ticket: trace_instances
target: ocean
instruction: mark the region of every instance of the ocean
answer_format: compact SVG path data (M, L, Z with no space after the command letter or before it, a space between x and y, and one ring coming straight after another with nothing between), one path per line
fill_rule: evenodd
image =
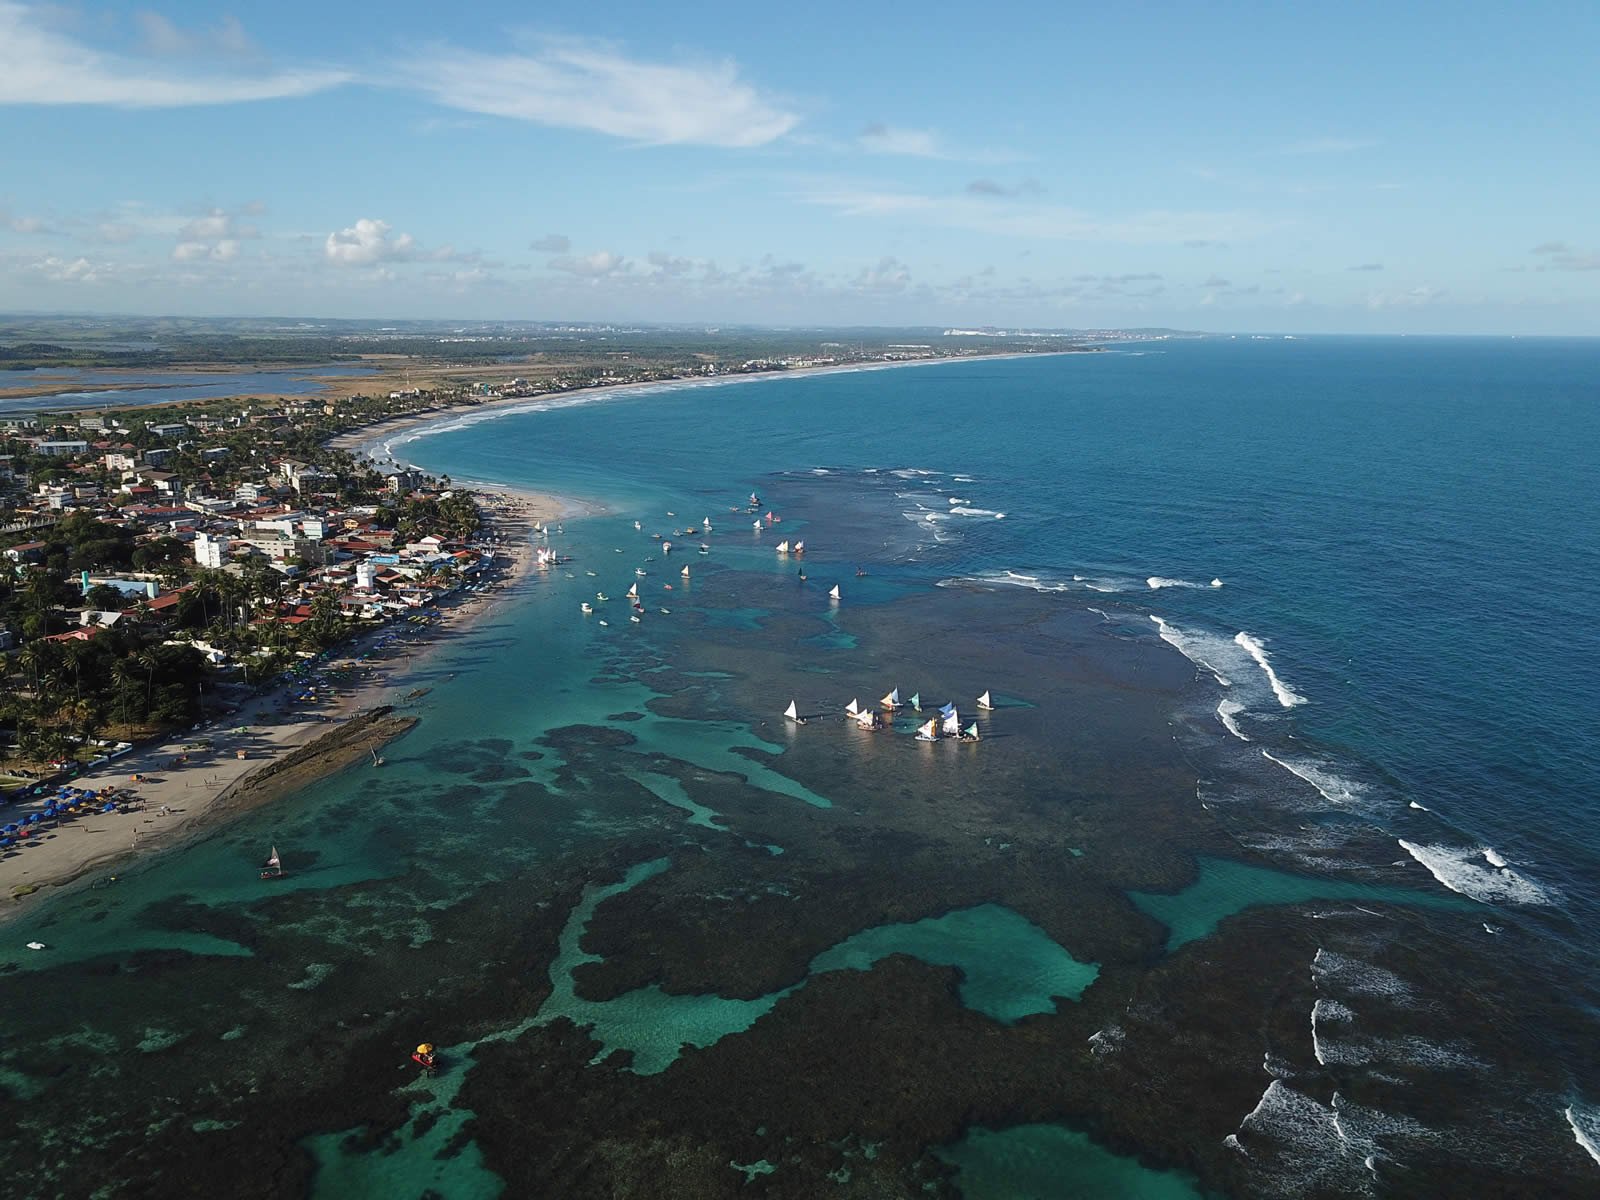
M1209 338L1058 355L629 390L450 418L372 449L450 476L572 495L597 509L547 533L572 564L536 572L484 623L441 650L415 732L390 747L382 772L359 766L102 886L52 899L26 927L52 954L0 953L7 1026L0 1053L6 1139L56 1155L35 1193L169 1195L213 1177L239 1196L758 1195L1131 1196L1434 1195L1581 1196L1600 1189L1600 834L1588 812L1600 789L1600 727L1595 723L1600 342L1556 339ZM949 701L981 740L918 742L913 732ZM264 895L252 867L269 840L302 868ZM406 1054L424 1036L444 1049L439 1074L416 1080ZM851 699L884 713L887 728L862 730L842 715ZM891 688L923 710L880 708Z

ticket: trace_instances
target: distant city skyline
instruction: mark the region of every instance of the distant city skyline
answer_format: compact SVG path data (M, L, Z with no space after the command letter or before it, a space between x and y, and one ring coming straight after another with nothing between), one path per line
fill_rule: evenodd
M559 18L503 3L473 5L470 15L409 0L312 6L296 0L230 15L197 3L52 5L0 0L0 311L357 318L1061 328L1158 326L1228 332L1600 334L1600 163L1593 154L1600 10L1593 5L1293 6L922 5L913 17L823 0L799 15L716 1L686 9L625 3Z

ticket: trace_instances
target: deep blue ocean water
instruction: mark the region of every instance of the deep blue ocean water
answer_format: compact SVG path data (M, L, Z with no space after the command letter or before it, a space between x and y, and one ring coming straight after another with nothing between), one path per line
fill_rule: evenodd
M1130 351L919 367L636 393L473 425L396 447L437 471L629 503L718 488L725 493L779 471L900 471L907 518L930 535L921 557L927 577L1006 578L1156 614L1231 658L1246 707L1284 734L1311 739L1325 768L1383 792L1385 803L1421 804L1449 823L1450 854L1487 847L1590 927L1600 911L1600 831L1589 811L1600 790L1600 722L1596 722L1600 554L1600 341L1541 339L1213 339L1164 341ZM1227 642L1242 631L1262 642L1281 681L1306 702L1285 710ZM1474 863L1435 862L1465 886L1495 890Z
M1547 340L1202 338L1075 354L628 390L453 417L368 448L454 477L558 493L604 507L547 534L574 562L534 574L425 666L418 729L388 748L382 772L362 764L93 888L47 901L27 927L51 952L0 956L11 1036L0 1042L0 1087L26 1099L0 1128L92 1157L114 1134L75 1126L71 1114L125 1100L135 1126L203 1140L264 1119L248 1098L287 1077L322 1106L229 1152L264 1147L269 1172L309 1154L316 1197L503 1194L470 1132L496 1130L474 1085L503 1045L549 1056L564 1018L607 1052L632 1053L632 1075L585 1068L556 1105L611 1104L685 1078L684 1043L728 1054L779 1023L782 1004L900 955L962 972L956 1003L1003 1032L1054 1019L1111 988L1105 1027L1082 1029L1063 1059L1106 1098L1194 1086L1162 1077L1165 1049L1228 1019L1163 975L1229 953L1241 978L1207 984L1260 1022L1214 1111L1190 1113L1209 1133L1098 1139L1099 1125L990 1113L911 1147L952 1165L967 1200L1083 1194L1194 1198L1198 1162L1210 1183L1254 1196L1433 1194L1465 1162L1495 1172L1509 1194L1580 1194L1600 1160L1600 1066L1582 1051L1600 1027L1600 834L1589 815L1600 789L1594 578L1600 565L1600 342ZM1044 878L1121 859L1120 825L1195 863L1194 883L1175 891L1122 887L1117 896L1168 929L1146 959L1106 965L1059 942L1048 907L1026 916L982 893L896 912L866 899L855 925L803 941L802 976L741 995L638 984L603 996L580 973L677 948L693 967L697 951L664 896L702 912L698 880L826 908L809 888L874 890L874 874L813 831L841 829L879 802L866 783L886 760L928 793L1049 748L1049 662L981 682L998 697L981 746L926 746L816 720L801 730L775 716L798 688L802 709L875 684L947 688L952 663L1023 637L1040 611L1093 627L1105 679L1167 706L1205 812L1231 839L1172 845L1138 808L1063 807L1075 841L1052 842ZM774 1143L789 1115L778 1102L769 1140L728 1123L726 1178L752 1194L811 1178ZM368 1024L399 1009L446 1052L440 1076L399 1088L391 1029L362 1042ZM1302 915L1256 957L1216 931L1226 919L1276 906ZM634 889L659 924L620 949L585 940ZM948 866L1030 828L1020 804L991 828L976 797L950 811L979 825ZM264 895L253 868L266 844L280 844L295 870ZM844 1176L873 1169L865 1134L830 1148ZM500 973L520 954L547 991L530 1003ZM754 488L784 520L753 529L741 501ZM683 532L669 557L647 535L712 518L715 534ZM1158 679L1118 675L1115 664L1156 655L1171 668ZM785 677L771 695L729 644ZM886 638L874 611L918 625L907 639ZM493 969L487 998L468 985L480 953ZM642 584L642 625L620 603L630 582ZM809 543L805 560L773 554L779 539ZM346 1132L395 1128L379 1148ZM1017 880L999 857L996 888Z

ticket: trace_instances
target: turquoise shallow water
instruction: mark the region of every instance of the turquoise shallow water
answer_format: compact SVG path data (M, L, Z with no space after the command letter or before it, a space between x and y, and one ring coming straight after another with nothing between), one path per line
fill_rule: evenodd
M574 566L535 574L429 665L418 729L390 748L384 770L354 769L102 886L48 903L28 928L50 955L0 954L15 1037L0 1046L0 1086L32 1098L12 1136L42 1138L51 1113L79 1108L92 1077L142 1090L157 1074L191 1120L209 1120L261 1085L255 1062L312 1035L317 1055L293 1056L307 1094L377 1050L349 1040L395 1011L459 1054L441 1075L398 1094L405 1123L376 1150L361 1135L395 1117L331 1107L290 1139L314 1152L316 1195L383 1195L429 1181L448 1197L498 1194L503 1187L458 1096L500 1052L579 1026L605 1054L632 1051L631 1088L669 1088L695 1060L765 1036L840 980L862 990L902 959L960 971L951 1006L993 1036L1048 1037L1066 1076L1103 1061L1088 1045L1183 1046L1191 1026L1150 1025L1162 971L1204 968L1234 916L1319 905L1384 921L1454 920L1479 960L1403 943L1374 966L1387 926L1311 925L1302 957L1260 985L1295 1013L1272 1012L1271 1074L1252 1042L1239 1090L1217 1094L1272 1195L1304 1189L1281 1152L1353 1164L1328 1189L1356 1195L1370 1174L1353 1144L1433 1167L1420 1128L1516 1108L1550 1117L1548 1162L1579 1150L1561 1112L1600 1097L1600 1080L1569 1050L1597 984L1592 936L1600 847L1579 802L1600 784L1588 695L1600 533L1586 447L1599 443L1591 343L1313 340L1166 342L1144 352L948 365L637 394L485 421L393 446L433 471L571 493L614 509L551 534ZM1031 636L984 622L984 605L1042 623L1092 611L1111 697L1145 685L1116 671L1134 647L1165 655L1188 684L1165 725L1195 775L1196 846L1115 802L1063 805L1056 841L1039 839L1063 786L1047 773L979 774L1049 743L1051 711L1037 703L1061 664L1021 654L1011 677L950 681L951 662ZM1189 1184L1020 1111L896 1151L955 1163L968 1196L1026 1196L1054 1176L1089 1194L1189 1195ZM868 703L894 682L929 699L994 690L981 746L912 746L904 715L894 736L837 729L821 718L854 689ZM715 981L725 939L694 924L710 903L774 912L806 951L761 988L683 991L662 984L679 967ZM1483 964L1504 958L1547 1016L1477 1042L1406 972L1412 951L1460 995L1512 986ZM1444 1063L1412 1117L1340 1115L1346 1149L1316 1141L1337 1090L1375 1110L1401 1102L1361 1072L1389 1054L1405 1079ZM944 866L959 899L930 894L925 872L884 888L929 851L926 833L885 835L902 806L927 809L963 850ZM861 666L886 645L872 614L905 614L909 624L959 604L967 624L900 646L887 680ZM1107 874L1086 927L1018 881L1098 879ZM729 1157L773 1172L717 1165L743 1188L798 1177L779 1148L745 1144ZM279 891L262 896L254 865L274 841L296 867ZM657 954L604 1000L574 982L574 969L631 968ZM717 524L707 556L684 534L667 557L647 535L704 522ZM758 531L734 507L754 487L787 520ZM767 696L729 640L742 638L785 683ZM782 537L807 540L806 584L772 546ZM1273 1125L1268 1079L1306 1101ZM534 992L504 991L508 944ZM620 597L637 578L648 612L633 626ZM792 697L813 722L799 731L776 716ZM1125 1093L1097 1075L1083 1093L1110 1103ZM829 910L826 937L803 937L812 909ZM1325 1004L1314 1058L1307 1027L1314 1002ZM970 860L991 863L992 886L963 874ZM1165 1005L1206 1002L1185 984Z

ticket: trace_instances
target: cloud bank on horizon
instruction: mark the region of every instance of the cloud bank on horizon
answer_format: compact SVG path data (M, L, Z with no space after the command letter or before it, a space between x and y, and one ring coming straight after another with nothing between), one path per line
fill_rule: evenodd
M889 17L821 0L800 35L786 21L709 1L693 14L626 5L576 30L530 29L521 8L457 14L358 1L332 9L292 0L242 19L187 0L144 11L0 0L0 99L11 167L0 180L0 309L31 310L1091 327L1157 325L1228 330L1600 333L1600 230L1581 198L1594 194L1600 164L1573 152L1600 91L1582 50L1600 31L1600 9L1572 23L1492 10L1450 29L1400 15L1375 47L1352 19L1265 6L1225 28L1201 15L1075 14L1025 2L955 22L934 13L913 33ZM1528 52L1512 64L1499 52L1510 23ZM1487 89L1478 66L1491 59L1501 72Z

